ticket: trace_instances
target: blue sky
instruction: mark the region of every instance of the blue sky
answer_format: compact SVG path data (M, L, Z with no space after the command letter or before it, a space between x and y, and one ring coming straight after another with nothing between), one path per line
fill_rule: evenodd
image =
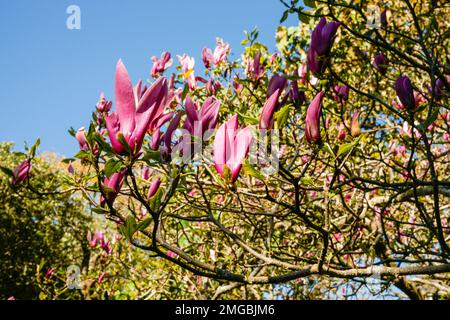
M213 1L202 0L188 1L174 0L170 1L138 0L123 1L89 0L18 0L12 1L0 0L0 37L1 41L0 60L0 141L15 141L17 149L22 150L24 141L32 144L37 137L41 138L41 151L47 150L70 156L78 150L77 142L66 132L72 125L75 129L87 125L100 93L103 90L108 98L113 100L113 85L115 65L119 57L124 60L133 81L149 78L151 64L150 57L167 49L172 55L186 53L195 57L197 63L201 63L201 51L204 46L214 47L217 35L231 44L234 54L238 56L241 52L240 41L244 38L243 30L250 30L256 25L260 31L260 38L271 50L275 50L275 32L284 8L278 0L241 0ZM72 4L78 5L81 10L81 30L66 29L67 7ZM284 25L293 25L297 22L293 18L286 21Z

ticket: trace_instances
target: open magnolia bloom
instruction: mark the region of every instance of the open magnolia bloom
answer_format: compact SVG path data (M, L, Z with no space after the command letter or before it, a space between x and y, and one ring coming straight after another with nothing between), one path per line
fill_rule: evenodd
M101 196L100 201L100 207L104 207L106 203L106 200L111 206L119 193L121 188L122 188L123 182L126 174L125 170L121 172L115 173L113 174L109 177L105 177L103 184L103 190L105 194L105 197Z
M328 56L331 50L337 30L341 23L339 22L332 21L328 23L325 17L322 17L318 24L312 32L310 45L307 56L308 68L313 74L320 74L323 70L323 62L324 58Z
M214 129L217 123L218 113L220 105L220 101L212 97L207 98L204 102L201 108L199 110L198 104L189 97L191 96L186 96L185 108L187 117L184 123L184 128L189 131L190 134L195 136L202 137L206 130Z
M214 153L213 157L216 170L223 178L230 178L231 183L232 182L236 181L240 171L244 159L247 155L253 139L250 128L239 129L238 118L236 114L233 117L223 124L218 130L215 137L213 149ZM230 173L231 177L227 177L228 173Z
M129 151L134 155L138 154L142 145L144 138L150 123L156 119L163 113L168 90L166 78L161 77L149 88L141 88L141 82L133 89L128 73L122 61L119 59L116 69L115 88L116 104L116 111L106 117L106 126L112 147L117 154L125 154Z

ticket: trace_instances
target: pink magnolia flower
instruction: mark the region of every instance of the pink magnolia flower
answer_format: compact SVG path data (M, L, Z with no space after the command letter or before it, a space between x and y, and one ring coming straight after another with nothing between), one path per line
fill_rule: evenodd
M112 174L109 178L105 177L103 184L103 186L104 192L106 196L106 199L102 196L101 195L100 202L101 207L104 207L106 201L111 205L112 205L120 190L122 186L124 179L125 175L125 171L120 172Z
M31 160L27 159L23 161L18 165L16 167L13 171L13 174L11 184L14 185L24 181L28 178L32 165L31 164Z
M191 90L195 90L196 86L196 80L194 72L195 64L195 59L185 54L183 56L177 55L177 57L181 66L184 79L187 79L189 88Z
M224 196L222 195L217 195L215 201L216 204L219 205L223 204L224 200Z
M344 197L344 199L346 202L350 202L351 201L353 196L352 193L346 193Z
M283 157L286 153L288 149L288 146L286 144L282 144L279 149L277 154L279 158Z
M85 128L84 127L80 127L82 128L79 128L75 136L79 144L80 150L84 150L86 151L90 149L87 141L86 138Z
M186 96L185 106L187 117L184 123L183 127L187 130L193 135L198 137L202 137L207 130L214 129L217 123L218 116L218 112L220 107L221 102L213 97L207 98L204 102L201 109L199 110L198 104L189 97L191 96Z
M216 134L213 146L215 167L218 173L225 179L227 169L231 174L231 182L236 181L241 168L243 159L247 156L251 144L253 140L253 138L249 127L239 130L238 127L238 119L237 115L235 115L221 126L218 130Z
M167 102L172 109L174 109L181 104L181 100L182 88L175 88L175 74L172 74L171 78L170 78L168 87L169 87Z
M167 252L167 256L169 256L171 258L176 258L177 256L178 255L174 252L170 250Z
M419 92L418 91L414 91L413 95L414 103L414 108L426 102L426 100L424 96ZM392 101L392 105L398 109L402 111L405 111L406 109L405 105L401 102L400 98L398 96L396 97L397 101Z
M396 144L397 143L391 142L390 144L389 151L393 153L394 153L395 156L402 156L406 155L406 151L407 151L405 146Z
M296 80L292 80L289 92L289 97L292 103L297 106L300 106L305 102L306 98L304 91L300 91L298 85L298 81Z
M100 285L108 274L109 273L103 272L102 272L97 281L98 285Z
M87 240L89 241L89 245L92 247L97 247L95 246L100 245L105 242L105 240L104 233L101 231L97 231L99 230L95 231L94 235L95 236L91 237L90 231L87 236Z
M146 217L148 213L146 209L147 208L142 207L138 215L138 218L141 220L145 219L145 217Z
M342 141L343 140L345 139L346 135L346 129L344 124L341 124L339 127L338 136L337 134L337 139Z
M75 170L72 164L72 161L70 161L67 169L68 173L73 175L75 172Z
M412 137L413 133L416 138L421 138L422 135L421 134L417 129L410 128L410 127L407 121L404 121L403 125L400 130L400 133L401 135L405 135L409 137Z
M261 63L261 51L258 51L255 56L253 60L253 64L249 64L248 67L249 70L246 71L252 71L252 76L254 79L258 79L263 75L264 71L264 67Z
M234 79L233 82L233 87L235 91L235 92L239 92L243 87L244 86L237 81L241 78L239 78L239 74L237 74Z
M378 53L374 58L372 64L380 74L385 75L387 71L387 60L383 53Z
M112 106L112 101L108 101L106 100L103 92L100 94L100 98L96 106L97 111L101 112L102 113L106 113L110 111Z
M320 131L320 119L322 99L325 92L320 91L313 100L310 104L308 108L305 123L305 136L306 140L310 143L316 143L321 140Z
M311 41L307 57L308 68L313 74L317 74L322 72L324 67L323 58L327 56L330 53L338 27L341 25L341 22L332 21L328 23L325 17L322 17L318 24L314 29L311 35Z
M186 194L190 197L195 197L197 194L197 189L193 188Z
M122 61L119 59L116 69L115 87L116 105L116 111L106 117L106 125L110 141L115 152L119 154L125 154L127 150L121 142L122 141L126 143L130 149L132 154L136 156L139 152L149 125L152 121L160 116L163 111L168 89L166 79L162 77L157 80L149 89L141 88L141 82L133 89L128 73Z
M302 84L305 85L307 80L307 71L308 73L307 64L305 63L303 63L298 70L298 74L300 78Z
M270 60L270 61L273 65L275 63L278 56L278 54L279 53L275 52L271 55Z
M110 243L106 238L104 233L102 232L97 230L94 234L95 235L91 238L90 234L88 234L87 238L89 242L89 245L94 248L95 247L99 245L107 254L110 254L112 250Z
M302 165L304 165L310 161L310 156L308 155L302 155L301 157L301 161Z
M147 196L147 198L148 200L154 196L158 190L161 183L161 179L158 177L150 186Z
M208 80L208 81L205 86L206 91L208 95L215 95L218 89L221 88L222 85L221 85L220 81L217 80L213 82L212 79Z
M261 113L259 124L259 129L264 130L268 130L272 128L273 124L273 117L275 110L278 105L278 100L280 93L280 89L276 89L270 96L265 103Z
M165 125L172 118L175 113L174 112L170 112L168 113L162 114L156 119L150 123L148 129L148 133L151 134L152 138L150 146L152 150L158 150L161 140L161 127Z
M333 99L337 102L341 102L346 101L348 100L349 92L349 87L346 85L337 85L333 87L333 94L334 92Z
M407 108L408 109L413 110L415 107L415 103L414 99L413 88L410 79L406 76L399 76L396 81L395 88L397 95L403 106Z
M178 112L177 114L172 120L167 128L166 132L165 132L162 140L163 144L163 145L160 149L161 156L163 160L168 160L172 149L172 138L175 131L178 127L181 117L183 114L182 112Z
M448 142L450 141L450 133L446 132L445 134L444 132L443 139Z
M153 169L149 168L151 167L145 166L142 172L142 179L145 180L149 180L152 173L153 173Z
M169 52L163 52L160 59L159 60L156 56L152 56L151 61L152 59L153 65L151 71L151 75L154 79L160 75L173 64L173 61Z
M54 274L55 270L54 268L50 268L46 271L45 276L45 277L47 280L50 279L53 274Z
M222 64L222 63L226 62L228 53L230 52L230 47L229 43L224 42L222 39L218 38L216 40L216 47L213 54L212 58L212 62L216 65Z
M279 92L280 96L287 84L287 79L282 74L281 76L276 73L274 73L269 82L266 94L267 97L270 97L277 89Z
M206 68L208 69L211 67L211 63L213 58L213 54L211 49L206 47L202 49L202 60Z
M336 242L341 242L343 240L343 236L342 233L338 232L340 233L335 233L333 234L333 238L334 238Z

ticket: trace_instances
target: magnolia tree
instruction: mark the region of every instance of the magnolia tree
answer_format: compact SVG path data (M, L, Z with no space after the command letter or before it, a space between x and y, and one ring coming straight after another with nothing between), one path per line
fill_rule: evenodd
M246 34L243 53L238 60L231 60L229 44L218 38L215 49L199 48L196 56L178 55L175 73L167 74L173 62L170 52L154 58L147 83L140 81L133 85L123 61L119 60L116 66L114 104L102 94L88 129L70 130L79 142L80 150L75 156L83 166L74 172L73 187L82 191L94 211L112 221L125 240L149 254L147 258L160 257L198 276L218 282L213 298L236 288L266 288L277 283L283 297L349 297L369 292L376 294L389 293L411 298L449 297L450 247L450 175L449 50L449 6L442 1L387 1L381 5L374 1L304 1L308 8L293 0L281 3L286 7L282 22L291 14L299 15L300 25L288 28L280 26L277 31L277 52L270 52L257 39L257 30ZM26 162L16 173L18 181L29 166Z

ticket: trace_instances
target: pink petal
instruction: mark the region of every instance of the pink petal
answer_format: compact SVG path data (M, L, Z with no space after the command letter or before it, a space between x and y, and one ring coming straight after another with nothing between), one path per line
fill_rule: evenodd
M121 154L125 151L125 150L122 145L119 141L117 137L120 130L120 126L118 118L116 113L113 112L105 118L106 126L109 138L111 142L112 147L116 153Z
M192 123L199 120L198 117L198 108L197 103L196 103L188 96L186 97L185 107L187 116Z
M231 180L233 182L237 179L240 170L244 159L247 155L250 147L253 141L253 138L250 127L247 127L239 131L234 142L234 150L232 159L227 163L230 168L232 173Z
M115 89L116 103L116 110L118 118L120 123L120 127L125 136L132 133L135 127L135 116L136 108L134 94L132 85L127 71L122 61L123 60L119 60L116 67Z
M260 129L267 130L271 128L273 123L273 116L276 108L278 104L279 91L281 90L277 89L273 92L273 93L267 100L264 105L260 118L259 127Z
M148 128L150 122L159 117L162 112L164 108L164 103L166 99L168 89L167 86L167 81L165 78L161 77L148 89L146 91L139 102L136 114L136 127L133 136L136 140L136 147L139 149L141 145Z
M147 199L149 199L154 196L159 188L161 181L161 179L160 178L156 178L158 179L154 182L152 184L149 189L148 196L147 194Z

